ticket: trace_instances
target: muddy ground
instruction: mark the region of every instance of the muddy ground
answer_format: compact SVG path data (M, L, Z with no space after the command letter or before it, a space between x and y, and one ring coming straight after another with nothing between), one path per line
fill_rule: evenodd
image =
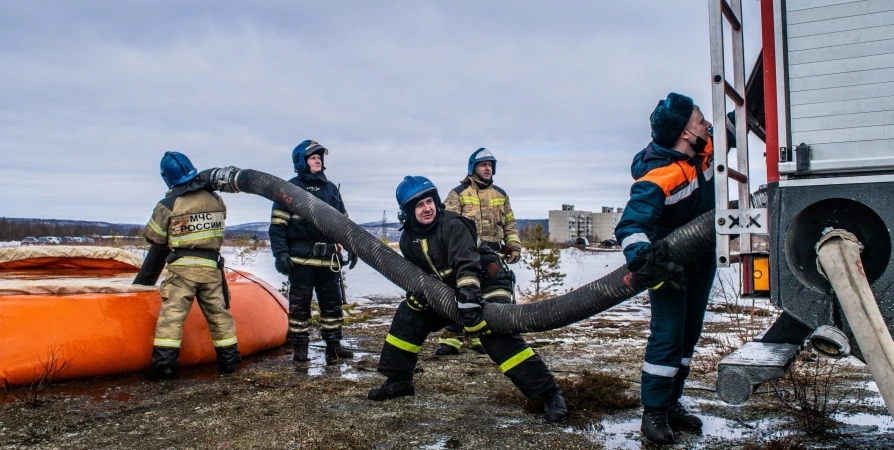
M625 303L600 316L560 330L526 336L565 385L586 379L584 373L607 375L614 383L608 391L593 391L607 402L621 400L620 410L604 412L598 409L574 411L570 422L560 425L546 424L487 357L467 351L457 357L433 358L434 336L424 348L416 377L417 395L381 403L367 401L366 392L384 381L375 371L379 351L397 300L387 298L352 310L358 322L346 328L347 345L359 351L353 361L325 366L321 341L313 343L311 363L293 364L286 347L245 359L235 376L217 377L214 367L184 368L173 382L150 382L140 374L56 384L42 392L40 405L24 404L0 393L0 449L82 449L86 448L207 449L275 448L279 449L497 449L653 448L639 435L638 380L648 327L648 307L642 297ZM788 443L790 448L894 448L894 426L865 368L858 364L845 365L844 378L868 397L848 414L836 416L846 424L828 436L810 435L800 431L792 415L765 388L743 406L735 407L720 402L713 391L716 374L712 367L712 351L734 324L723 311L710 314L700 355L703 365L694 367L684 402L706 420L703 434L679 433L677 448L731 449L786 448L777 444ZM568 400L586 406L584 397ZM583 388L574 395L586 396L589 392Z

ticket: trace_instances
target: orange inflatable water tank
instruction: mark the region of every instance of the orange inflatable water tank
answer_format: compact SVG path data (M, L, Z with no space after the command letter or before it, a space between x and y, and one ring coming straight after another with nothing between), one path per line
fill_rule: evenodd
M20 385L29 384L43 373L49 360L55 359L57 366L69 361L67 368L55 378L61 380L135 372L148 369L152 352L154 332L161 301L157 286L136 286L131 284L141 262L139 257L123 250L105 247L61 247L0 248L0 384ZM288 321L286 299L274 288L249 273L227 269L227 280L231 294L231 311L235 320L240 353L245 356L285 344ZM216 358L207 324L195 302L185 322L179 365L214 363Z

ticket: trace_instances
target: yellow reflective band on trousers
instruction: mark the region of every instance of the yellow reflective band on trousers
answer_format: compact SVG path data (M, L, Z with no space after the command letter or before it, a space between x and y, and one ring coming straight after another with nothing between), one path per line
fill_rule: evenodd
M181 348L181 340L170 339L154 338L154 346L158 347Z
M461 204L480 205L480 200L478 197L468 196L459 196Z
M450 346L459 349L461 348L463 344L461 340L456 338L446 338L442 337L440 338L439 339L439 344L442 344Z
M232 337L218 340L214 340L213 342L213 346L216 347L224 347L233 345L237 344L237 340L236 335Z
M421 350L421 345L416 345L409 342L403 340L389 333L386 338L386 342L402 350L412 353L418 354Z
M288 221L290 217L291 216L289 212L281 211L277 210L273 210L271 216L271 218L279 218Z
M271 225L285 225L289 222L288 221L287 219L275 218L275 217L271 219Z
M180 236L168 238L172 247L178 247L181 243L190 241L204 239L220 237L224 237L224 229L215 229L217 230L212 230L190 233Z
M217 268L218 264L217 262L209 259L197 257L182 257L169 264L172 266L199 266Z
M523 350L510 358L499 366L502 373L505 373L512 369L529 358L535 355L534 351L529 347Z

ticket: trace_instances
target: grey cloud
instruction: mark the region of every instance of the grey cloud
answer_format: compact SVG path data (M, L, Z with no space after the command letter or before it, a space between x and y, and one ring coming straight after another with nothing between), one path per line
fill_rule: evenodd
M6 2L0 8L0 149L4 157L0 173L9 196L0 205L0 215L76 218L142 222L164 189L156 169L165 149L184 150L199 166L234 165L258 169L286 178L291 176L290 149L301 140L313 137L331 148L327 174L339 184L356 221L378 220L382 209L394 210L393 189L405 174L427 174L445 191L462 177L469 152L480 146L490 147L501 161L497 182L509 191L519 217L545 217L546 210L567 201L583 207L622 206L628 193L630 157L648 142L648 116L656 101L672 90L688 93L706 107L710 104L707 9L701 0L621 2L296 2L292 1L238 2ZM269 201L227 195L231 223L268 220Z

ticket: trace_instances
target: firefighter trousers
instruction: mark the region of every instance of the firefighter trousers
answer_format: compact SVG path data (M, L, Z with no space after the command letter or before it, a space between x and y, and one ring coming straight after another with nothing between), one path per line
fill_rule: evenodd
M702 330L703 322L716 271L716 261L713 251L686 266L684 273L687 279L686 286L683 290L660 289L649 292L651 313L650 330L642 371L641 396L643 405L651 407L666 407L682 397L685 381L690 371L689 365Z
M452 323L450 319L443 317L433 310L414 311L405 301L400 304L394 317L382 351L378 371L392 381L408 381L412 380L419 353L428 335L445 327ZM491 334L481 336L481 342L488 356L498 365L500 369L526 397L534 399L557 388L556 380L543 361L527 344L519 334ZM510 303L508 298L493 299L492 303Z
M219 362L239 362L239 358L235 325L229 310L225 309L223 292L222 275L217 268L181 268L173 269L169 267L168 276L160 286L162 303L155 331L152 365L155 369L161 366L176 366L182 341L184 323L195 298L207 322L213 344L218 355Z
M341 340L343 322L341 273L332 271L328 265L324 267L298 264L293 264L289 274L290 287L289 292L289 325L288 330L290 338L293 344L307 344L309 340L309 324L311 316L311 302L315 290L320 308L320 326L322 338L328 342Z

